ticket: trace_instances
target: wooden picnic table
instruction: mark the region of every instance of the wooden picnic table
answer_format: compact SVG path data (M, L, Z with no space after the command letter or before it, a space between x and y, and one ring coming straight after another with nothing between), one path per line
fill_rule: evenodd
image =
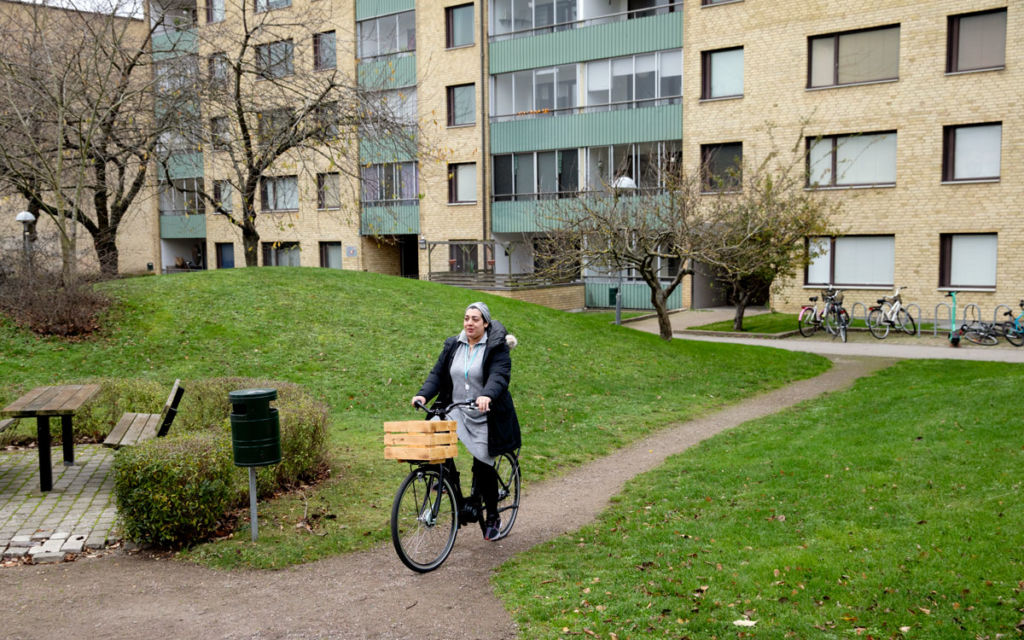
M64 465L74 464L73 432L72 421L74 413L99 392L101 386L97 384L78 385L45 386L35 388L0 410L0 416L16 418L36 417L39 455L40 481L40 491L47 492L52 488L50 417L57 416L61 417L63 454Z

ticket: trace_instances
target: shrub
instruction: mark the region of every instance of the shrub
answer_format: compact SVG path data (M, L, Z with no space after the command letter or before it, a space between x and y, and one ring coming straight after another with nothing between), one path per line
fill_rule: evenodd
M122 532L129 539L170 547L176 547L207 538L216 531L232 501L230 440L220 433L198 433L151 440L143 445L119 450L114 463L115 491Z
M242 378L219 378L181 382L186 389L169 436L150 440L134 447L121 449L116 456L116 494L123 533L130 539L166 546L179 546L204 540L214 531L226 510L244 506L248 499L248 474L234 466L231 447L228 392L248 388L275 388L279 397L274 404L279 410L282 456L281 463L257 469L258 492L265 496L304 480L314 480L325 464L327 406L312 397L297 384ZM148 396L153 392L150 383L127 384L110 384L111 389ZM100 412L96 411L89 416L99 421ZM163 387L161 405L168 390ZM189 452L196 455L196 461L189 458Z
M15 323L40 335L51 335L71 338L89 335L100 327L99 317L110 305L110 299L92 287L95 274L83 275L69 282L65 282L59 270L45 266L49 262L37 261L29 267L23 264L11 265L0 265L0 311L10 317Z

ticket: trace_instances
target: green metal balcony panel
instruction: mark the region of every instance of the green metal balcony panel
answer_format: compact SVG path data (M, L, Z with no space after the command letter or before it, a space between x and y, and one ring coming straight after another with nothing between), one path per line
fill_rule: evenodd
M164 171L162 166L158 164L158 176L160 180L175 180L200 177L204 176L203 154L200 152L192 153L179 153L172 156L168 159L169 177Z
M524 233L543 232L560 226L560 220L569 219L585 205L593 211L602 206L617 206L624 212L625 219L640 219L671 205L666 194L622 197L617 200L607 196L588 195L584 194L576 198L541 200L498 201L492 202L492 232L497 233ZM648 219L643 222L650 225L655 219Z
M548 34L497 41L489 45L489 73L493 74L593 60L682 47L682 13L663 15L590 26Z
M154 34L152 40L153 58L157 60L169 58L185 54L198 52L197 34L195 29L179 30L167 30L161 33Z
M384 164L416 161L416 145L414 140L387 140L373 140L361 139L359 145L359 160L361 165L376 164Z
M621 287L622 297L622 307L628 309L654 310L653 305L650 300L650 289L645 283L629 282L623 282ZM615 307L615 302L611 295L611 289L620 285L616 283L586 281L585 286L585 303L587 307L600 308ZM670 310L682 308L682 296L681 287L677 287L667 301L667 306Z
M360 231L361 235L395 235L420 234L419 209L418 203L409 205L381 206L364 207L361 212L361 218Z
M356 5L356 20L362 20L378 16L407 11L415 9L415 0L357 0Z
M416 56L412 54L390 56L366 62L360 62L357 67L357 73L358 81L361 87L379 90L416 86Z
M165 239L190 238L206 238L206 216L202 215L160 215L160 238Z
M578 114L572 116L523 118L518 120L491 123L491 154L498 154L541 150L668 140L680 140L682 136L682 105L665 105L667 106Z

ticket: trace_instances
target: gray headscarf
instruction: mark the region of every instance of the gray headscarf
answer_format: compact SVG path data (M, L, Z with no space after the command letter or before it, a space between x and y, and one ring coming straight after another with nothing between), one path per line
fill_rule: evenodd
M491 315L488 306L483 302L474 302L467 307L466 312L467 312L471 309L475 309L479 311L485 323L490 324L491 322Z

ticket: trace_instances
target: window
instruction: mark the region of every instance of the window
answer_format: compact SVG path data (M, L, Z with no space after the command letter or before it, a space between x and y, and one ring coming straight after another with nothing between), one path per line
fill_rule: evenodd
M161 182L159 186L159 215L175 215L184 216L205 214L205 205L199 194L203 188L202 178L190 178Z
M214 180L213 187L214 213L231 213L233 205L233 190L230 181L224 180Z
M337 103L332 102L319 105L314 108L312 122L314 127L318 130L316 137L320 139L333 139L340 135L339 120L337 107Z
M407 11L400 13L387 15L357 22L359 44L359 59L365 59L415 50L415 11Z
M214 53L208 59L208 76L210 85L216 89L223 89L228 87L230 75L230 68L227 56L223 53Z
M231 142L231 124L228 118L223 116L219 116L211 119L210 124L210 128L212 145L214 150L224 150L229 149Z
M340 178L339 173L321 173L317 174L317 205L318 209L338 209L341 207Z
M417 120L417 92L415 87L380 92L382 115L383 120L392 120L396 123L414 125Z
M722 50L702 52L702 99L707 99L743 96L744 51L742 47Z
M896 183L896 158L897 132L882 132L847 135L826 136L808 140L808 187L836 187L882 185L891 185Z
M298 199L297 176L282 176L280 177L266 177L261 180L262 211L283 211L298 210Z
M588 189L594 191L617 189L634 189L633 193L640 192L658 192L664 185L669 172L678 168L681 155L681 141L671 141L627 144L593 147L586 149L585 159L586 163L585 175Z
M681 88L681 50L670 50L586 63L586 103L589 110L624 109L680 102ZM604 108L594 108L602 105L611 105Z
M292 121L292 113L287 109L276 109L260 113L258 119L257 133L258 139L261 144L268 144L277 137L281 136L285 132L291 127Z
M837 237L808 239L808 253L813 255L805 273L805 284L810 285L872 286L892 287L894 282L894 266L895 244L893 235L863 236L852 235Z
M176 57L160 60L154 63L154 74L156 86L158 93L169 93L188 89L200 79L200 63L197 55L182 55Z
M894 80L898 78L900 26L896 25L865 30L819 36L809 38L809 67L808 88L835 86L876 81Z
M271 10L289 7L291 6L291 0L254 0L254 4L256 12L263 12Z
M371 165L361 169L362 197L362 206L376 206L418 204L417 179L417 168L414 162Z
M629 16L629 19L648 17L682 11L682 4L680 0L628 0L627 5L627 11L632 12Z
M294 74L293 57L293 44L291 40L284 40L256 46L256 70L258 75L266 79L286 76Z
M336 68L336 36L334 31L318 33L313 36L314 66L315 70L324 70Z
M708 191L731 190L740 189L742 184L742 142L701 145L702 176L703 190Z
M725 4L742 1L743 0L702 0L702 6L710 6L714 5Z
M545 115L557 110L576 108L577 65L570 64L556 67L493 75L492 112L493 116L505 116L517 114L534 114Z
M548 151L498 155L494 156L492 164L494 201L549 199L569 197L575 195L579 188L579 152L576 148Z
M939 286L950 288L992 288L996 287L997 233L983 234L940 234L940 256L939 263L940 271Z
M215 247L216 267L219 269L234 268L234 247L233 243L215 243Z
M320 266L324 268L342 269L342 247L341 242L319 242L320 254Z
M445 8L446 22L446 48L452 48L470 45L474 42L473 26L474 18L473 4L466 4Z
M263 260L264 266L300 266L300 250L298 242L264 242L262 246Z
M473 84L468 84L447 87L447 126L456 126L472 124L475 122L475 88Z
M225 18L225 0L207 0L206 9L206 19L208 23L213 23L223 21Z
M952 16L948 17L947 72L956 72L986 70L1003 68L1005 63L1006 31L1007 9L998 10Z
M460 164L448 164L449 203L467 203L476 201L476 163L464 163Z
M1000 178L1001 142L1001 123L944 126L943 181L978 180L993 180Z
M520 31L527 31L519 35L533 35L558 31L574 27L570 23L575 22L577 18L577 0L538 0L534 2L527 0L493 0L491 7L491 34L496 35L508 34Z

